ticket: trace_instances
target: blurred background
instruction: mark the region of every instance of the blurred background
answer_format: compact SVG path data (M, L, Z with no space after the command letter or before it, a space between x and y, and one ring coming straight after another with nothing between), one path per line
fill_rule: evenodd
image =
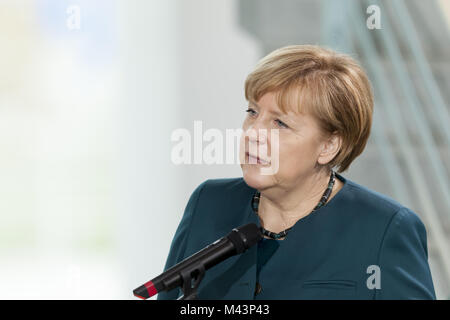
M171 241L189 198L195 187L207 179L242 176L239 164L174 164L171 159L173 130L184 128L193 134L195 121L202 121L203 132L210 128L222 130L240 128L245 115L244 80L259 59L274 49L291 44L319 44L350 54L363 64L373 84L376 100L372 133L365 151L343 176L393 198L415 211L427 226L429 259L438 299L450 299L450 35L450 0L347 1L331 0L157 0L28 0L0 0L0 299L133 299L132 290L159 274L163 269Z

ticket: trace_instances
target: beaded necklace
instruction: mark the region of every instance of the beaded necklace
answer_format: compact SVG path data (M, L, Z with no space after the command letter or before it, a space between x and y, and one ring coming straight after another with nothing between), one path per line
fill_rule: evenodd
M329 183L321 199L314 209L311 212L315 211L324 205L327 201L330 195L335 182L335 173L332 169L331 172ZM267 236L273 239L277 240L286 236L288 232L292 229L293 226L289 228L278 233L271 232L265 229L261 226L260 228L262 233ZM257 190L253 197L252 202L252 207L257 216L258 212L260 197L260 192Z

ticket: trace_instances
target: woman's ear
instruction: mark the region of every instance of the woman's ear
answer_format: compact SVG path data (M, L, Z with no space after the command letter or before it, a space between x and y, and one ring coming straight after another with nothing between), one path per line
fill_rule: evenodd
M335 131L329 138L322 143L322 147L321 151L319 155L318 162L319 164L324 165L330 162L336 156L340 149L342 144L342 139Z

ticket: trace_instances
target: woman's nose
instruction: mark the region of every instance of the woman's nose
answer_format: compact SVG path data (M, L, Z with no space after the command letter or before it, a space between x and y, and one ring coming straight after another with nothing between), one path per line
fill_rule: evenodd
M247 130L246 134L248 137L250 142L252 142L260 144L265 144L267 143L268 133L268 129L261 125L254 125Z

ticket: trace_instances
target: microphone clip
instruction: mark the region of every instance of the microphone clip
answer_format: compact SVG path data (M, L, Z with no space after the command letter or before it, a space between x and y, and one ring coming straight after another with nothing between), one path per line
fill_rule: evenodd
M204 264L200 262L196 262L180 271L180 275L182 279L183 283L182 287L183 295L176 300L195 300L198 298L197 294L197 290L205 274L205 268ZM196 282L192 283L193 279Z

